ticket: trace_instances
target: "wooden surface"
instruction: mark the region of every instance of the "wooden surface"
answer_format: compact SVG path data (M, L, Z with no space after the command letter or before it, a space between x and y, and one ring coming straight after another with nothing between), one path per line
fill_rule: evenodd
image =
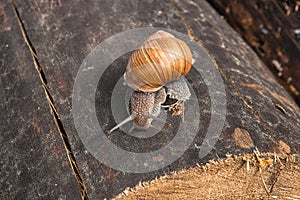
M300 116L299 108L292 99L278 83L270 72L251 49L205 1L129 1L125 3L109 1L78 1L74 2L50 1L30 1L15 1L16 5L30 41L36 52L47 82L51 96L57 108L62 125L84 181L90 199L112 198L129 186L132 187L140 181L150 180L158 176L202 163L214 158L225 157L227 152L234 154L251 152L255 146L262 152L291 153L299 153L300 134L299 136ZM198 100L205 114L201 121L199 131L193 143L181 158L169 166L156 171L142 174L126 173L115 170L99 162L88 152L77 134L72 117L71 108L73 84L78 70L85 57L99 44L105 39L117 33L134 28L149 26L169 28L186 34L204 46L217 63L226 88L227 104L226 122L215 148L203 159L199 159L197 146L201 145L210 117L210 101L206 86L196 89L199 93ZM63 142L53 120L38 74L35 69L32 57L24 41L11 4L7 1L0 3L3 22L0 27L1 49L1 128L1 188L0 199L82 199L77 182L71 169ZM124 138L118 136L114 143L122 142ZM138 148L138 140L131 146ZM107 125L113 128L114 120ZM159 137L156 142L160 142Z
M223 15L228 22L256 52L278 80L295 100L299 106L300 104L300 33L300 0L286 1L277 0L265 1L232 1L208 0L211 4L219 13Z
M142 182L134 188L128 188L114 199L124 199L128 200L143 199L233 199L244 199L248 200L257 199L299 199L300 181L300 170L299 155L290 155L284 158L279 158L278 155L269 153L261 154L257 154L257 156L253 153L240 156L227 155L227 159L220 159L209 162L205 165L179 171L167 176L164 176L157 179L146 182Z

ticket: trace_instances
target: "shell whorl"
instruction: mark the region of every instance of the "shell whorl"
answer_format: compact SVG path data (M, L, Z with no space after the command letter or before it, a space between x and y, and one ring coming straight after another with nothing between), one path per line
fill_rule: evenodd
M176 38L172 34L162 31L158 31L149 37L143 45L132 54L127 65L126 71L124 75L124 83L135 90L146 92L153 92L158 90L162 87L167 83L178 79L188 73L191 67L192 63L192 55L190 50L186 43Z

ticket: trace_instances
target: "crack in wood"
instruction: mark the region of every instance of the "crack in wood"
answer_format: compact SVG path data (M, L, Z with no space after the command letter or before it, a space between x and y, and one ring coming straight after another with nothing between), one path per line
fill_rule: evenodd
M56 126L63 141L64 147L74 175L80 189L81 197L83 200L87 200L89 199L86 187L83 178L81 174L75 158L67 135L63 125L60 119L59 114L55 106L54 101L51 95L48 87L46 78L42 68L39 63L37 55L33 45L32 44L27 33L23 23L22 22L20 15L14 2L11 2L15 14L25 43L29 50L31 54L34 64L36 70L39 76L42 86L44 90L47 101Z

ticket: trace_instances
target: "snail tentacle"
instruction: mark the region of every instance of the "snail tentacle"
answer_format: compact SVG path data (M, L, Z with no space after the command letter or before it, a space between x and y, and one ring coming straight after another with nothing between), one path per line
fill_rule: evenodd
M133 117L135 116L131 115L125 119L110 130L109 133L111 133L119 128L125 124L133 120L135 118Z

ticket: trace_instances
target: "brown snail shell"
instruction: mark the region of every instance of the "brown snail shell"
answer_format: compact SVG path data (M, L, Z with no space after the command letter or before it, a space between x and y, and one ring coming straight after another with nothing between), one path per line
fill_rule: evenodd
M157 91L163 87L167 83L178 79L186 75L189 71L191 67L192 63L192 54L189 48L186 43L179 39L175 38L172 34L162 31L158 31L149 37L143 45L132 54L127 65L126 71L124 75L124 80L125 84L137 91L148 92L152 92Z

